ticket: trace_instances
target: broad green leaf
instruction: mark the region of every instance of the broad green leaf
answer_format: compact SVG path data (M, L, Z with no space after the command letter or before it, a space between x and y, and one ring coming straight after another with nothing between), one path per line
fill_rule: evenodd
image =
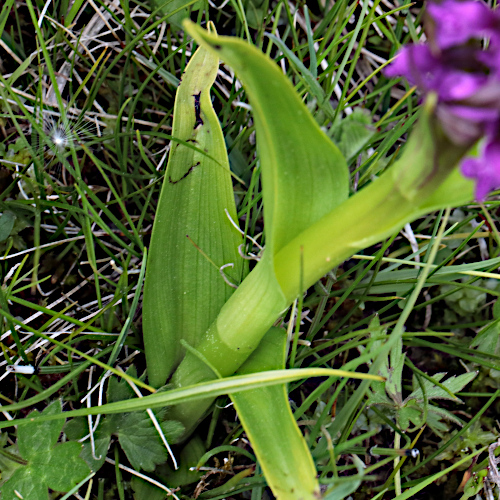
M279 67L260 52L257 48L234 37L217 37L190 22L184 22L185 29L203 46L209 48L234 70L243 84L253 110L263 183L266 250L274 255L286 244L345 200L348 195L348 181L349 175L345 159L335 145L322 131Z
M161 387L182 358L185 350L180 343L181 338L194 347L216 317L220 309L234 291L224 280L219 270L224 264L233 264L234 268L226 268L225 273L229 280L237 285L242 278L244 265L237 248L244 241L227 216L226 209L233 221L237 221L233 190L225 144L220 125L211 104L210 91L218 70L218 58L201 47L193 56L187 66L176 95L172 136L191 144L198 150L176 142L172 143L152 235L145 282L143 309L143 329L149 380L152 386Z
M27 461L27 465L18 467L7 481L3 484L0 491L2 500L17 500L21 498L37 500L49 499L48 488L56 491L65 492L70 490L89 474L89 468L79 456L83 446L77 442L68 442L57 444L58 439L64 424L64 419L50 421L40 423L30 419L38 414L36 410L30 414L27 425L18 428L18 440L17 444L20 457ZM41 416L63 416L60 400L49 405L42 413Z
M224 377L233 373L256 347L267 330L303 288L310 286L327 272L357 251L388 237L408 222L429 210L472 199L472 183L455 174L457 164L467 150L451 144L436 127L433 114L435 101L429 99L422 111L419 122L401 156L382 176L346 200L330 200L335 207L314 222L315 216L327 205L318 201L322 199L322 185L302 199L302 193L307 192L310 179L328 180L321 168L324 157L317 158L324 138L321 132L313 139L307 136L305 124L312 120L288 82L280 85L284 77L274 64L257 51L240 41L222 37L216 39L190 23L186 28L203 44L218 53L236 69L246 88L254 111L262 170L267 245L262 259L222 308L220 314L196 347L201 356L188 355L173 376L174 386L190 385L215 378L212 370L200 357L216 368ZM207 404L196 407L179 406L175 408L175 417L184 423L196 421L207 408ZM442 186L462 188L458 194L453 190L447 195ZM294 161L303 154L305 159L299 168ZM342 178L342 167L335 167L337 180ZM302 123L301 134L295 131L294 123ZM300 204L302 212L298 216L294 211ZM433 193L440 191L440 199L434 199ZM263 73L268 77L263 89Z
M268 483L276 498L289 500L318 498L319 485L316 479L316 469L307 445L297 425L289 404L285 385L277 385L230 395ZM286 331L272 327L264 337L259 346L238 371L239 374L254 373L261 371L284 368L286 359Z

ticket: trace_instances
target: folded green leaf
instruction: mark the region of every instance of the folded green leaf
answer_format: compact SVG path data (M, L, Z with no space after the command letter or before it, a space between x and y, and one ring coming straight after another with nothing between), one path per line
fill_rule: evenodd
M164 384L168 376L182 359L185 350L180 343L181 338L191 345L196 345L199 337L206 331L234 290L224 280L219 270L225 264L235 265L225 270L228 280L236 284L242 279L243 261L238 252L242 237L228 219L225 209L233 220L237 220L228 160L221 128L211 104L209 92L218 71L218 58L200 47L189 62L177 92L173 120L173 136L194 146L196 150L180 143L172 143L163 186L154 225L144 289L143 324L148 376L151 385L158 387Z
M288 396L285 385L276 385L233 394L229 394L232 400L268 483L277 499L291 500L297 499L317 499L319 495L319 485L316 479L316 469L307 445L298 427L289 405ZM259 346L239 370L238 374L256 373L260 371L285 368L286 355L286 332L277 328L271 328L262 340Z
M266 240L266 251L275 254L292 239L347 198L349 175L345 159L335 145L320 128L280 68L255 47L235 37L217 37L191 22L184 22L185 29L192 36L233 68L242 82L252 107L257 134L257 141L262 173Z

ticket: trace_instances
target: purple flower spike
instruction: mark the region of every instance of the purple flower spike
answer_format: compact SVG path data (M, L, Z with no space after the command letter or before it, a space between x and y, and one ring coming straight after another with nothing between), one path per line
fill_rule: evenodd
M464 43L471 39L479 39L483 37L495 36L498 32L499 22L498 16L493 12L483 3L479 1L468 1L458 2L454 0L446 0L439 4L435 3L430 3L427 9L436 24L436 35L438 46L443 50L453 46Z
M388 77L403 76L424 93L435 92L438 98L436 116L449 139L459 146L470 146L482 137L487 137L488 141L480 157L465 160L462 164L462 170L465 176L476 179L476 197L483 200L490 190L500 186L500 10L494 11L481 1L467 0L444 0L428 4L428 12L432 18L433 26L429 36L431 43L427 45L410 45L402 48L397 57L387 68L385 72ZM489 40L486 49L482 49L485 37Z
M467 158L462 163L462 173L467 177L476 179L476 190L475 195L477 200L481 201L484 200L490 191L500 186L500 140L496 139L488 143L484 149L482 156L479 158Z

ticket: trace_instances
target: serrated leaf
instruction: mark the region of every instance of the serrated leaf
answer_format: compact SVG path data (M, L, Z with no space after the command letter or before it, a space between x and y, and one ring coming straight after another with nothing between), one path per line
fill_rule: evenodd
M132 398L136 395L133 390L130 386L124 379L116 377L110 377L107 387L106 394L107 402L110 403L118 401L122 401L127 400ZM126 370L127 375L132 377L137 378L137 372L135 367L131 366Z
M345 157L349 159L356 153L361 150L370 139L374 135L375 131L372 125L372 120L370 115L367 111L360 108L355 108L353 113L343 118L335 128L334 138L340 150Z
M45 423L39 426L33 426L29 425L18 428L18 447L20 455L24 458L28 459L41 453L48 453L54 446L57 442L64 424L64 420L53 420L55 421ZM54 402L43 411L42 415L51 415L59 413L62 411L60 402ZM39 413L35 411L30 414L30 417L35 417Z
M143 469L150 472L154 470L156 465L164 463L168 459L167 451L158 433L151 420L146 412L134 412L120 415L111 415L106 418L106 428L110 434L116 435L122 448L133 467L137 470ZM178 422L170 421L165 421L160 423L161 428L168 441L172 442L175 438L181 434L184 429Z
M463 426L463 422L458 418L451 412L440 407L434 406L429 406L428 413L431 417L427 422L430 426L432 422L432 415L436 416L440 419L443 420L443 419L448 421L453 422L461 427Z
M500 355L500 321L496 320L486 327L481 330L474 338L470 345L471 348L476 347L480 351L485 353L489 353L496 356ZM495 305L500 303L498 300Z
M394 402L388 398L385 388L385 382L373 382L371 385L371 390L368 401L368 405L377 404L383 404L393 406Z
M36 500L43 500L48 499L48 488L58 491L65 492L71 489L88 475L90 471L87 465L79 456L83 446L77 442L57 443L65 419L56 420L45 422L36 422L37 411L33 411L27 418L34 421L18 428L18 447L20 456L28 462L26 466L20 466L2 486L1 491L1 500L17 500L21 498ZM62 413L60 400L49 405L42 413L42 416L56 415Z
M477 376L477 372L471 372L456 376L451 376L443 382L441 382L442 379L447 373L440 373L430 377L440 383L452 393L455 394L460 391ZM461 400L457 398L453 398L448 392L434 384L430 380L424 379L422 383L426 392L427 400L436 399L446 399L461 402ZM407 400L414 399L421 401L423 400L423 395L421 387L415 390L408 396Z
M448 433L450 429L448 424L442 420L441 416L434 412L428 412L426 422L426 424L433 432L442 437Z
M0 480L0 487L10 478L17 469L23 466L22 464L16 461L12 460L8 458L2 454L0 454L0 469L1 473ZM2 447L6 452L20 458L17 446L13 445L5 448Z
M133 467L137 470L153 471L157 465L165 462L168 458L167 451L151 419L146 411L137 411L133 412L113 414L102 417L97 428L94 433L94 453L92 453L92 446L90 440L85 441L81 456L93 471L97 471L104 463L112 436L116 436L119 443ZM127 400L135 396L133 391L125 380L111 377L108 383L107 396L109 403ZM184 430L183 426L176 421L166 420L166 409L153 411L168 442L174 441ZM72 439L80 439L89 434L87 419L74 419L65 426L66 435ZM136 377L136 368L132 366L127 371L128 375Z
M402 371L404 367L405 354L402 353L402 341L400 339L391 350L389 356L380 369L379 374L387 379L384 385L382 384L386 393L390 396L396 405L401 405L403 400L402 395ZM375 316L371 321L369 327L370 337L380 337L387 334L385 329L380 326L379 316ZM371 401L376 402L381 402L385 399L381 392L372 395ZM383 339L374 341L371 349L375 349L383 344ZM371 385L375 392L380 391L382 386L378 382Z
M25 467L17 469L11 477L2 487L0 491L2 500L19 500L19 496L17 493L21 494L23 498L37 500L49 500L48 489L47 485L32 475L31 470Z
M399 426L402 431L406 431L410 426L410 422L412 422L414 426L421 426L422 424L423 410L417 406L407 404L407 405L399 409L397 413L397 418Z

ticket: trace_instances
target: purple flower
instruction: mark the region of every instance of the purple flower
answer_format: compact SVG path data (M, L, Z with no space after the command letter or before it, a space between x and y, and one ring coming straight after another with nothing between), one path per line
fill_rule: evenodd
M467 158L462 163L462 173L467 177L476 179L476 198L479 200L484 200L490 191L500 186L500 141L498 138L486 144L480 158Z
M460 145L471 145L483 136L487 136L488 140L481 157L465 160L462 165L463 174L476 180L476 198L483 199L491 188L500 187L500 18L498 11L492 11L481 1L444 0L440 3L430 3L427 10L432 19L432 29L429 38L429 45L420 44L403 47L396 58L387 68L385 74L390 77L402 76L425 93L434 92L439 96L436 114L445 132L452 141ZM480 49L484 38L488 38L487 50Z
M446 49L450 47L464 43L471 39L479 39L485 37L494 37L498 36L499 17L490 10L483 2L470 0L461 2L453 0L446 0L440 3L430 3L427 8L428 12L432 17L436 26L436 40L440 49Z

